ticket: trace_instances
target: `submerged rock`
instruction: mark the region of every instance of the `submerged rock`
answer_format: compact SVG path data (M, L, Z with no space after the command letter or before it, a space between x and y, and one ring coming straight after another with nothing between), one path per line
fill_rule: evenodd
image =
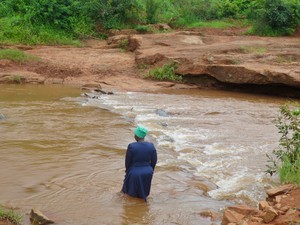
M156 109L155 112L157 115L164 117L168 117L169 116L167 112L165 110L161 109Z
M113 95L114 93L110 91L105 91L101 89L96 89L93 91L100 93L109 95Z
M6 119L5 118L5 117L1 112L0 114L0 120Z

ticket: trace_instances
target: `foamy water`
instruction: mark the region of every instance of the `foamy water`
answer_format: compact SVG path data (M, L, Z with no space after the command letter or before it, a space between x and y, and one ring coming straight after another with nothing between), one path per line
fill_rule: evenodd
M175 164L184 170L187 170L196 176L203 177L217 185L219 189L211 190L208 194L215 199L240 199L240 201L256 201L263 197L264 187L270 183L270 177L265 174L267 160L265 155L270 152L277 146L278 136L273 120L277 116L279 104L262 98L258 96L235 98L226 95L216 98L204 95L179 95L157 94L126 92L128 93L116 93L112 95L104 95L90 94L92 98L86 98L82 105L100 107L122 115L124 119L132 121L136 125L145 125L150 131L150 139L155 141L158 149L168 149L175 156L175 160L167 154L161 154L158 166L171 166Z

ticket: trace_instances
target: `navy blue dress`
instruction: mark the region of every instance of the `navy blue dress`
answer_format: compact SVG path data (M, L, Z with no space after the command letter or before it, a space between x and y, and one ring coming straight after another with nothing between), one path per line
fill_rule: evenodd
M143 198L147 202L147 197L150 193L151 183L155 166L157 162L157 153L153 143L147 142L135 142L128 145L126 154L125 163L126 172L122 190L125 193L133 197Z

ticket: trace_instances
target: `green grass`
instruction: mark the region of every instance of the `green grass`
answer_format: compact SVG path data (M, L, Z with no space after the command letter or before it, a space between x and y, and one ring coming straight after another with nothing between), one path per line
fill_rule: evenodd
M244 27L249 25L249 22L245 20L212 20L210 21L202 21L194 22L190 24L187 25L187 28L199 28L197 27L212 28L223 29L237 27Z
M11 60L15 62L21 62L34 61L39 60L39 58L35 56L31 55L19 50L11 49L1 49L0 52L0 59L4 59Z
M289 55L278 55L275 60L277 63L287 63L298 62L298 60L295 56ZM299 62L300 64L300 61Z
M279 169L279 176L282 183L291 183L295 184L300 185L300 157L298 157L298 159L293 163L289 161L291 160L284 159L280 168Z
M249 53L264 54L266 52L266 48L262 47L254 46L241 46L240 48L243 53Z
M161 67L157 67L149 71L150 72L143 77L146 78L155 80L168 81L182 81L182 76L176 74L175 71L175 70L177 66L175 62L171 61Z
M11 209L9 210L7 210L3 209L0 205L0 220L9 221L14 224L18 225L21 224L22 218L22 217L23 216L19 215Z

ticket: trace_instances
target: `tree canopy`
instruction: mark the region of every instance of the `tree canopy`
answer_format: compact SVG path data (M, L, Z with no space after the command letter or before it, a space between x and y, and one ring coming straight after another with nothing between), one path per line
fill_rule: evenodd
M0 42L7 40L19 42L31 42L31 44L49 41L54 36L62 40L67 37L75 39L84 37L100 35L103 30L110 29L134 28L137 26L156 23L167 23L173 27L184 27L200 21L231 19L243 20L246 19L252 21L253 27L253 32L262 35L284 35L293 33L300 23L300 4L299 0L42 0L38 1L32 0L1 0L0 5Z

